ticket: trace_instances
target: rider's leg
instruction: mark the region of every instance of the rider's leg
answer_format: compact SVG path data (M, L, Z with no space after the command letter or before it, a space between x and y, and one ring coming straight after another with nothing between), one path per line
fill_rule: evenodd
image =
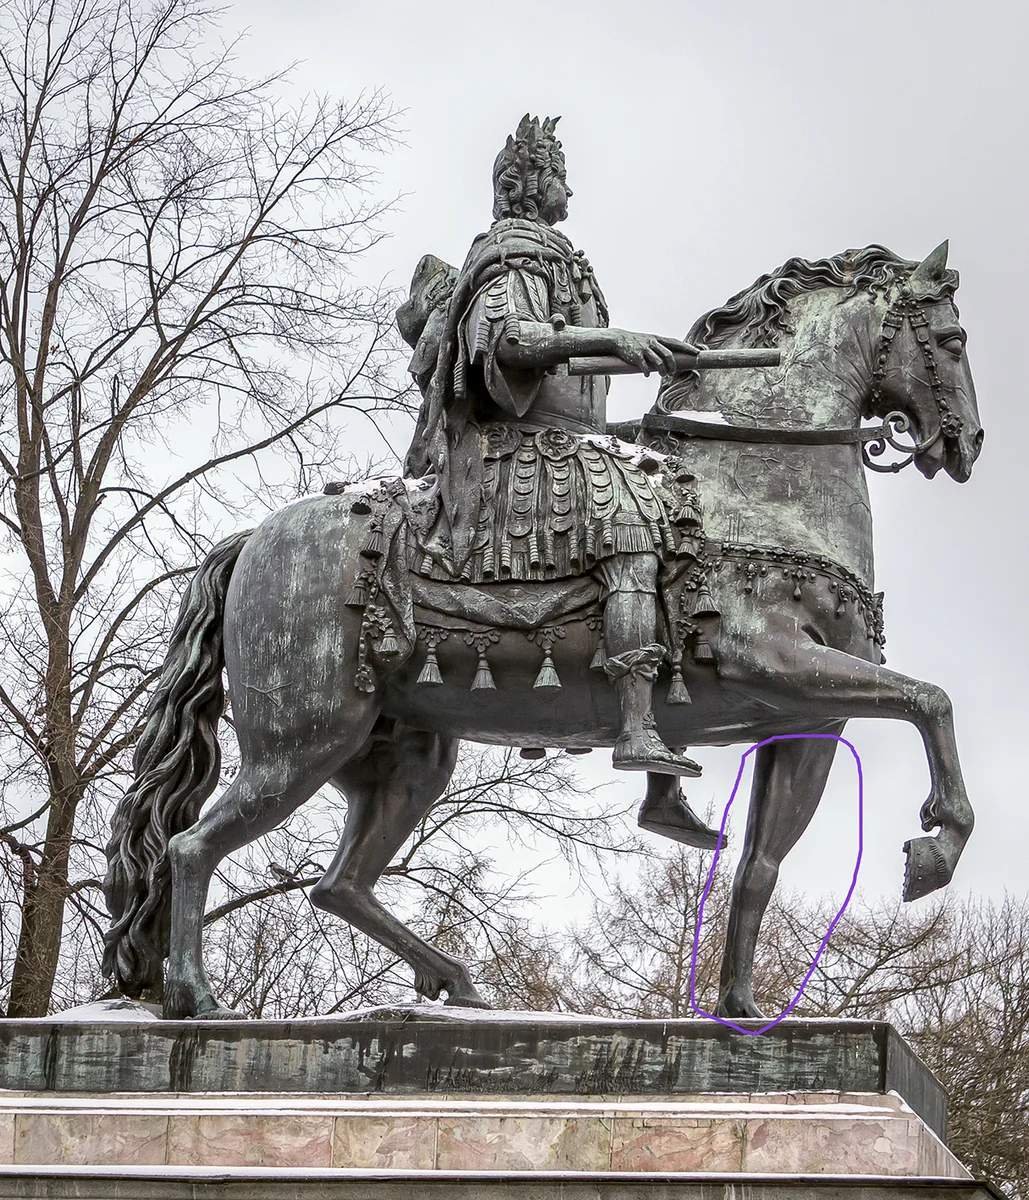
M604 589L604 638L608 656L605 671L616 689L622 727L613 753L613 764L617 769L650 771L678 775L700 775L700 767L686 756L674 753L662 742L655 728L652 712L652 695L658 667L665 657L665 649L656 642L658 557L652 553L625 553L611 556L600 565L599 571Z
M638 813L638 824L643 829L693 847L709 850L716 849L719 829L710 827L692 810L675 776L650 772L647 776L646 794Z

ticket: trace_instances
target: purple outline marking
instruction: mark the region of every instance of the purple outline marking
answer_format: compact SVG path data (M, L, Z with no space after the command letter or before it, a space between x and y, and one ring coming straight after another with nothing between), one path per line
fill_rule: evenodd
M698 909L690 972L690 1005L693 1012L747 1036L760 1036L774 1028L794 1010L812 977L836 927L847 909L855 891L863 853L863 775L860 757L855 747L849 740L831 733L796 733L771 736L760 741L743 753L731 794L723 812L718 840ZM858 782L858 849L850 886L841 906L833 918L809 967L795 994L781 1014L759 1028L748 1028L733 1021L708 1012L700 1007L696 999L696 978L698 953L705 905L713 885L717 864L725 839L725 832L730 810L739 790L748 757L762 747L776 742L802 739L833 740L846 746L855 760Z

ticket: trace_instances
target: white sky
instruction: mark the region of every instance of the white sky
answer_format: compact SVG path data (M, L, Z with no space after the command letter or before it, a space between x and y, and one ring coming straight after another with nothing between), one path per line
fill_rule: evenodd
M249 30L240 64L257 72L297 59L296 82L302 89L352 95L362 88L384 87L404 111L405 142L384 165L383 191L406 194L369 271L404 286L425 251L459 263L473 235L490 224L492 160L523 111L559 115L574 196L565 230L594 263L617 325L679 335L704 311L795 253L812 258L877 241L915 259L949 236L987 441L974 478L962 487L941 475L930 484L914 471L871 479L877 537L877 585L885 589L889 665L943 685L953 697L968 789L979 819L955 886L988 894L1025 889L1029 820L1024 773L1026 652L1025 458L1029 256L1026 233L1029 19L1021 4L862 0L858 3L661 0L504 4L397 0L331 5L305 0L250 0L227 10L227 32ZM847 728L866 765L866 850L861 879L866 896L899 892L904 839L915 836L928 779L920 740L910 726L858 720ZM782 872L786 886L842 896L853 863L855 794L850 756L841 753L821 812ZM740 752L702 749L705 778L688 786L692 801L724 805ZM612 418L639 414L653 402L652 382L618 380L612 398ZM596 753L586 767L590 778L637 791L640 781L619 779Z

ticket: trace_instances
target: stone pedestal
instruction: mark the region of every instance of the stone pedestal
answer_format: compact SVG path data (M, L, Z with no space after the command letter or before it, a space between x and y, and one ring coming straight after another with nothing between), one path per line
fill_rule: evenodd
M163 1022L142 1010L114 1013L130 1020L0 1022L0 1161L0 1196L104 1197L293 1196L421 1196L572 1197L628 1196L813 1200L826 1196L978 1199L993 1194L973 1182L945 1146L945 1105L938 1084L888 1025L858 1022L790 1022L760 1037L746 1037L706 1021L626 1022L537 1014L481 1014L424 1006L297 1022Z

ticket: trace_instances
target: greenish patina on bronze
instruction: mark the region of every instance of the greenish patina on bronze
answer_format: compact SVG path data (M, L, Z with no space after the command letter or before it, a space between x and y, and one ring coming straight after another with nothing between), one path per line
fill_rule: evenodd
M374 897L374 883L450 780L459 740L574 751L613 746L615 767L649 773L640 824L674 839L709 847L714 836L686 806L675 777L699 772L684 748L746 742L788 732L840 732L851 716L908 720L922 733L932 782L919 837L907 844L906 899L949 883L972 824L946 693L883 666L882 596L875 592L866 468L881 469L889 445L926 475L968 479L983 439L945 245L915 263L876 245L821 260L792 259L696 322L684 341L610 327L606 302L589 261L558 229L571 195L553 122L524 118L494 164L494 224L476 238L460 271L427 255L398 316L424 402L403 478L306 499L216 547L189 585L136 759L136 780L114 815L106 893L112 916L105 965L128 995L162 994L167 1017L225 1017L202 966L201 921L209 879L221 858L279 824L322 785L334 782L349 802L341 847L310 899L361 929L413 965L417 991L459 1005L483 1004L465 965L414 935ZM757 752L746 841L734 888L718 1011L732 1017L757 1017L751 977L757 935L782 860L804 831L822 795L836 742L787 740ZM663 375L655 407L624 442L606 427L608 376L630 370ZM217 780L225 666L242 766L226 793L200 817Z

